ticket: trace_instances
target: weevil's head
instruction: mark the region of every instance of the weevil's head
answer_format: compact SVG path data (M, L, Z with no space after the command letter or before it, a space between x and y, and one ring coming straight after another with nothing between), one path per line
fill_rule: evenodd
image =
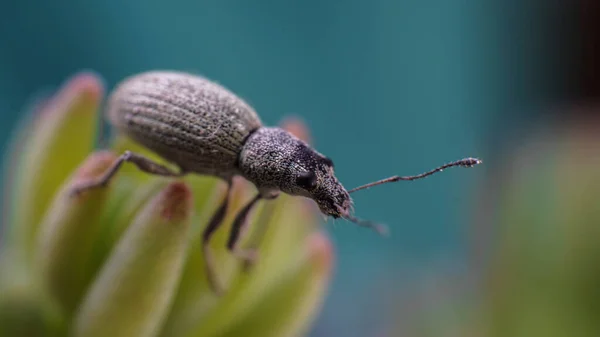
M325 156L319 153L307 144L286 131L279 128L260 128L248 138L240 155L238 165L245 178L253 182L260 191L278 190L291 195L308 197L315 201L322 213L335 218L346 217L351 213L352 201L349 194L335 176L333 162Z
M289 171L287 182L281 186L282 190L288 194L304 196L314 200L323 214L337 218L346 216L350 213L352 206L352 201L349 194L335 176L333 162L328 158L318 153L310 148L300 148L295 157L297 161Z

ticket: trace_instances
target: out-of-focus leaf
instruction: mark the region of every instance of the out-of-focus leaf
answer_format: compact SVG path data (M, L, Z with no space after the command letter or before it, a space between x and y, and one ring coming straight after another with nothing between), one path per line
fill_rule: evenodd
M41 95L33 98L31 104L22 111L20 119L9 137L9 143L3 157L3 168L4 170L2 200L2 211L0 229L1 233L7 231L7 227L11 224L16 204L14 196L16 192L16 186L19 186L18 179L23 177L19 174L21 162L24 155L24 146L30 133L30 130L35 127L36 117L48 102L50 97ZM8 236L0 235L0 243L4 244L17 243L14 241L8 240Z
M332 249L329 239L323 234L317 233L309 238L305 253L294 272L282 279L270 289L270 295L261 297L248 315L237 320L228 326L226 332L213 336L232 337L236 336L253 337L283 337L302 336L315 317L316 308L320 307L332 271L333 257Z
M188 259L184 271L183 279L169 317L165 325L163 336L179 335L195 326L200 322L204 322L206 314L224 298L215 293L209 285L206 270L206 265L201 247L202 233L198 231L193 239ZM238 212L251 198L251 193L255 193L248 182L235 178L228 212L221 227L217 230L211 239L210 245L214 259L215 273L221 286L225 287L226 293L230 293L235 285L233 281L238 274L242 265L240 260L234 256L225 246L230 233L231 225ZM256 230L257 220L262 212L263 204L258 204L247 220L253 224L249 230L248 235ZM208 216L202 226L202 230L216 210L217 203L203 210ZM243 247L248 240L247 236L241 243ZM220 194L224 197L225 190L223 189Z
M304 252L308 233L314 231L315 213L303 198L282 195L279 200L266 206L268 217L263 218L269 223L261 223L262 217L258 218L256 226L267 226L259 251L259 260L251 269L237 276L236 282L209 315L201 321L197 321L194 336L218 336L220 332L229 327L232 321L236 321L248 315L262 297L272 292L272 288L295 271L297 267L294 263L300 263L292 257L300 252Z
M26 288L20 291L14 288L0 290L0 336L4 337L17 336L25 336L38 337L47 336L48 326L43 307L37 297L37 293L30 288Z
M73 186L79 183L101 176L116 160L116 156L109 152L99 152L90 156L68 182L66 182L55 198L40 226L36 256L36 265L40 268L41 276L51 295L57 299L63 309L70 313L76 308L84 291L90 280L86 269L89 263L91 249L99 231L101 223L99 217L104 207L109 188L98 188L85 191L78 196L71 195Z
M74 330L75 336L108 336L147 337L157 335L169 309L177 287L187 252L189 227L192 211L192 199L191 192L185 184L177 182L171 184L145 206L125 233L106 262L84 300L75 320Z
M12 234L25 257L29 255L37 232L38 225L54 195L65 180L93 149L98 122L97 109L103 93L102 84L96 75L85 73L76 76L69 80L52 101L48 103L38 117L26 138L26 143L22 145L23 156L19 168L18 185L13 185L16 209L12 221L19 225L11 226Z
M64 332L65 322L63 317L47 296L38 279L31 277L31 271L17 261L3 254L0 258L0 300L0 337L22 336L35 337L47 337L60 336Z

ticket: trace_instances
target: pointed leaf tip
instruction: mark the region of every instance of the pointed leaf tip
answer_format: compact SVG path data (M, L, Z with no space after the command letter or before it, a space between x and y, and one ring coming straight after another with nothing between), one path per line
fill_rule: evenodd
M45 103L40 111L40 114L42 118L55 114L73 104L73 100L82 100L96 105L102 98L104 94L104 85L101 77L93 72L82 72L68 78L52 99ZM89 113L95 113L95 109L80 109L76 112Z
M104 84L101 77L97 74L93 72L89 71L82 71L71 78L70 82L70 86L76 90L80 91L82 94L87 95L91 98L96 99L101 99L104 93Z
M300 118L296 117L286 117L280 124L282 128L307 143L311 143L312 142L310 133L307 126Z
M190 216L192 209L191 199L192 193L188 186L182 182L175 182L166 187L166 188L162 193L160 197L157 201L157 208L163 218L167 220L179 221Z
M118 158L116 154L110 151L99 151L91 154L77 170L74 176L72 184L76 184L85 181L101 177L115 162Z

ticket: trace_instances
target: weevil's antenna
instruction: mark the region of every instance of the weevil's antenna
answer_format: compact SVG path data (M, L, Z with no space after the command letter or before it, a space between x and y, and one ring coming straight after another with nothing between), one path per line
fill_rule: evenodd
M475 158L467 158L445 164L439 167L427 172L412 176L395 176L384 179L366 184L352 189L347 192L351 193L378 185L394 182L401 181L407 181L421 179L434 174L442 171L445 169L456 166L461 167L469 168L482 163L482 160Z
M366 227L372 229L382 236L388 236L388 228L384 225L365 220L360 219L353 216L345 212L342 208L338 206L338 210L340 214L341 218L352 222L362 227Z
M341 217L356 224L360 226L365 227L372 229L382 236L387 236L389 231L388 232L388 228L384 225L365 220L359 219L350 215L346 215Z

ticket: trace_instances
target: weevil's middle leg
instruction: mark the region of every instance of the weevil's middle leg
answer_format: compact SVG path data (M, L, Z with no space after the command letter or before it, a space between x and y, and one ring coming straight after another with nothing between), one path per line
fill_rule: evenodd
M237 246L243 234L247 231L249 224L248 215L257 202L264 199L264 200L275 199L277 194L266 196L258 194L238 213L233 223L229 239L226 247L237 257L243 260L248 264L251 264L255 262L258 256L256 249L242 249Z
M255 225L256 229L252 230L252 236L251 240L247 249L253 250L257 250L261 245L265 238L267 234L268 229L268 225L273 216L274 205L265 205L260 214ZM244 262L243 268L244 272L249 272L254 265L254 261L248 261L248 260Z
M114 176L125 162L130 162L136 165L141 170L147 173L161 176L174 177L184 176L187 172L184 170L177 172L150 159L142 155L134 153L129 151L125 151L102 176L92 180L83 182L74 187L71 192L72 195L76 195L86 190L106 186L108 183Z
M232 181L228 179L227 184L228 184L225 198L213 216L205 229L204 228L202 239L202 247L205 264L205 268L210 286L218 294L222 294L224 291L217 279L213 256L209 244L211 238L217 229L222 225L228 206L232 190Z

